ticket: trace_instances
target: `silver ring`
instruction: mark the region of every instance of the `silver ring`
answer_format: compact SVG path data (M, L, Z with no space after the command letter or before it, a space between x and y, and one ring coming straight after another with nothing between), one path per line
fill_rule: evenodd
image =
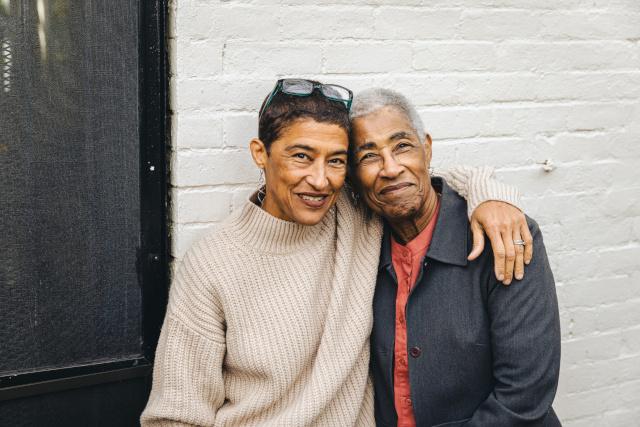
M525 246L526 244L524 240L513 240L514 245L516 245Z

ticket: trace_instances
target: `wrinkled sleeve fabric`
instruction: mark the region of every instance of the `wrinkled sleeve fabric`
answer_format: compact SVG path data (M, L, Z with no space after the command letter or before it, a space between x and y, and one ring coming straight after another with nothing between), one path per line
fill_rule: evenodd
M206 262L200 253L191 250L183 259L171 289L167 312L161 332L154 365L152 389L149 400L140 420L142 427L210 426L214 424L217 410L222 406L225 397L222 367L226 348L224 316L215 289L215 284L205 270Z
M442 178L459 194L467 200L467 209L468 217L471 218L473 211L482 203L491 200L502 201L510 204L521 210L519 190L516 187L502 183L493 177L494 172L494 168L489 166L475 167L461 165L452 167L445 169L434 169L433 174Z
M537 255L532 261L523 280L507 287L493 282L488 289L488 309L490 318L495 388L486 400L479 406L465 426L504 426L517 427L545 425L545 418L551 407L557 388L560 364L560 325L555 285L539 227L533 220L527 218L534 240L534 250Z

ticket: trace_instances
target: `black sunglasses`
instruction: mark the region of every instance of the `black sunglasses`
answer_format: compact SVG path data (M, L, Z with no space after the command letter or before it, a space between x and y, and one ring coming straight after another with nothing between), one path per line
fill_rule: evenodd
M353 92L345 87L333 84L324 84L302 79L279 79L271 93L262 106L259 113L259 119L266 110L277 93L281 92L285 94L302 97L310 96L317 88L322 95L331 100L343 103L349 112L353 98Z

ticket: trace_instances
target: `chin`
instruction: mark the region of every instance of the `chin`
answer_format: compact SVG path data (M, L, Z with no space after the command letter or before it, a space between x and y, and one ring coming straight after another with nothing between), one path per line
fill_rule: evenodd
M326 214L326 211L321 213L311 213L295 216L295 222L302 225L308 226L312 226L316 225L321 222Z
M382 216L390 220L398 219L406 219L414 217L419 211L419 207L413 203L400 203L390 206L384 207L382 210Z
M307 226L313 226L320 223L335 204L338 198L334 197L327 201L328 203L320 209L311 209L301 203L296 206L292 210L294 215L291 216L294 222Z

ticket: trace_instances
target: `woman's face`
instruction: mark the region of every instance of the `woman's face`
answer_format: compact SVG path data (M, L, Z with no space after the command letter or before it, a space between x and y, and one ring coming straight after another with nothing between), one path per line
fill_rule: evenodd
M425 141L420 141L411 123L404 114L393 107L385 107L352 121L354 147L353 170L353 178L364 200L372 211L392 221L411 218L421 213L432 190L428 171L431 159L431 137L426 135Z
M251 140L251 153L257 165L264 170L266 185L266 193L262 207L273 216L281 219L306 225L314 225L320 222L330 208L335 204L340 190L344 183L347 169L348 136L346 130L335 124L322 123L303 118L295 121L283 129L279 138L271 144L269 154L260 139Z

